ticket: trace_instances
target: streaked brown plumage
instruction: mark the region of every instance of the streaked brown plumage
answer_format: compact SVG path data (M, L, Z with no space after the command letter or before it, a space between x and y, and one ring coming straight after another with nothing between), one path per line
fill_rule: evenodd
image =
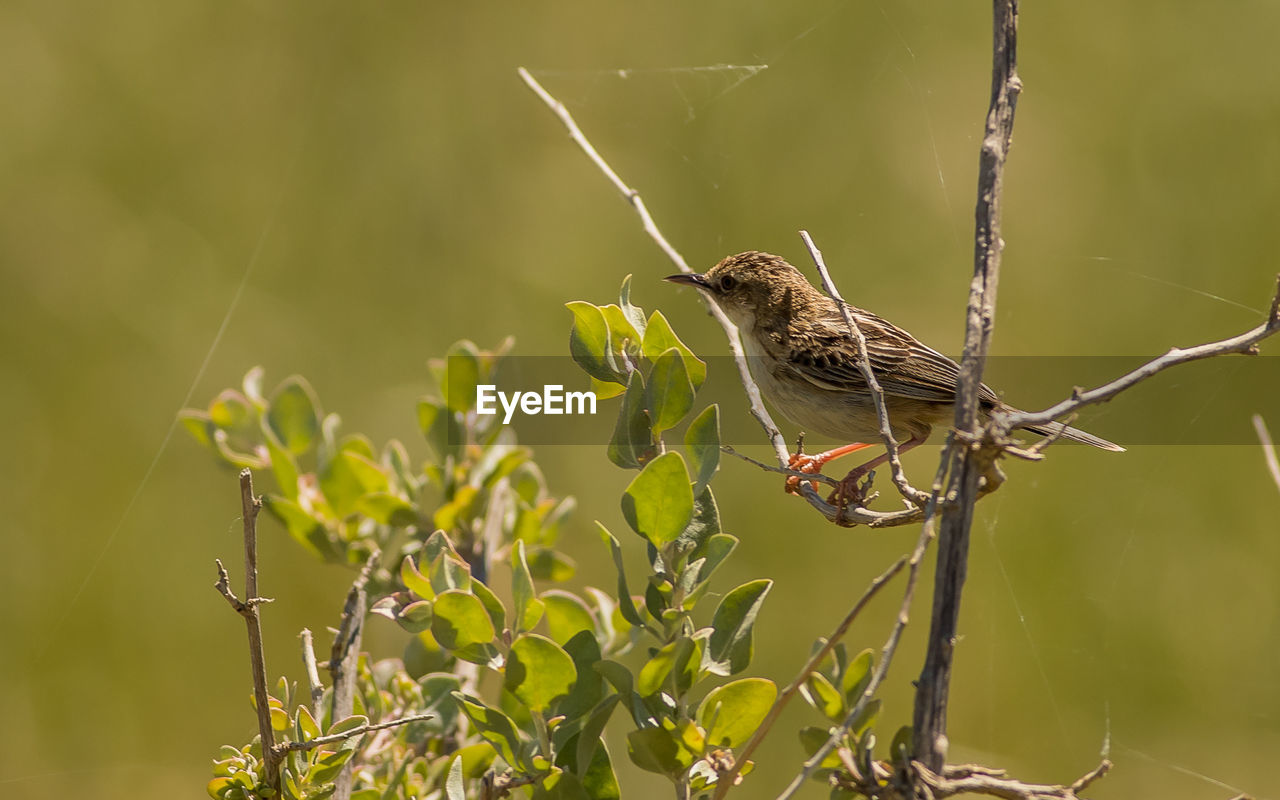
M797 269L780 257L754 250L725 258L705 274L672 275L666 280L697 287L711 298L739 328L751 370L765 398L788 419L803 429L852 442L879 443L879 427L869 389L858 367L857 346L835 301L811 285ZM893 433L905 450L924 442L934 426L953 420L958 364L919 341L905 330L868 311L848 305L865 339L870 363L883 391ZM1025 429L1045 436L1056 433L1063 438L1111 451L1124 451L1119 446L1081 430L1056 423L1048 426L1029 426ZM981 389L982 410L1009 408L985 383ZM887 458L882 455L855 470L858 478Z

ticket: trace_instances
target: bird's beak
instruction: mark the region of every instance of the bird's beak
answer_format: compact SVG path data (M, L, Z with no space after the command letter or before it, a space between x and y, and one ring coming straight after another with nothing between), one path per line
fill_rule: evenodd
M711 286L704 275L699 273L679 273L664 278L666 281L678 284L687 285L706 290L710 290Z

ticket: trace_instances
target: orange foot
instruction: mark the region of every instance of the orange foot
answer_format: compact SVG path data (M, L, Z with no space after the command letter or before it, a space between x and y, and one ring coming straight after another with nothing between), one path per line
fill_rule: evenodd
M790 455L788 465L790 469L810 474L816 474L820 473L825 464L835 459L873 445L861 443L853 443L814 455L809 455L798 452ZM803 478L794 475L787 477L784 489L788 494L798 495ZM819 482L815 479L809 481L812 488L817 492ZM837 493L842 490L837 489Z

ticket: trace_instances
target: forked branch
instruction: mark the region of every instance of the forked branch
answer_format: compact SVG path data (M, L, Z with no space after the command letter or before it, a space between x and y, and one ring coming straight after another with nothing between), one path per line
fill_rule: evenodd
M281 756L274 750L274 733L271 723L263 643L258 607L270 599L258 597L258 585L256 539L256 520L261 507L261 498L254 496L251 471L244 468L238 476L241 496L245 559L245 601L238 600L230 589L228 574L220 560L216 560L219 577L214 587L246 621L256 711L264 761L264 781L269 787L278 790Z

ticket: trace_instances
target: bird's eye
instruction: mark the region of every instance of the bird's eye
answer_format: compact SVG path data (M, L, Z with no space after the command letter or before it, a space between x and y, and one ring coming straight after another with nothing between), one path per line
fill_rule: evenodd
M721 276L719 283L720 290L726 292L731 291L736 287L737 283L736 279L729 275Z

